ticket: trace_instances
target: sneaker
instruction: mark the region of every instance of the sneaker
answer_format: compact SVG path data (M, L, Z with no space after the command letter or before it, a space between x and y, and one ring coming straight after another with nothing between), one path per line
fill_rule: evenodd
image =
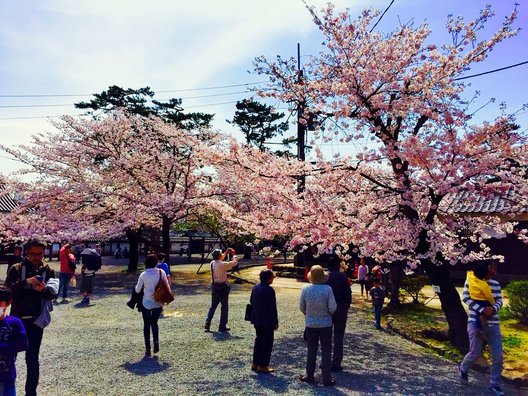
M497 396L504 396L504 393L499 386L490 386L488 389L489 393L490 393Z
M329 382L323 383L323 386L334 386L336 384L336 380L335 379L331 379Z
M210 332L210 324L205 323L207 324L204 325L204 331L206 332Z
M461 370L461 364L459 364L458 369L459 376L462 381L466 383L468 383L469 382L468 373Z
M64 304L69 304L69 300L65 299L61 299L63 300L59 303Z
M155 354L157 354L158 353L160 349L159 347L159 343L154 343L153 352Z
M228 327L221 327L217 330L220 332L229 332L230 330L230 328Z

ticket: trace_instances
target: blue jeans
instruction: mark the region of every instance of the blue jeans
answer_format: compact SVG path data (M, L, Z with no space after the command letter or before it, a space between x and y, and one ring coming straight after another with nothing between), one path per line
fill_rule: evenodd
M373 309L375 318L375 324L376 328L380 328L381 326L380 322L381 320L381 314L383 305L381 304L375 304L377 305L373 305Z
M0 396L16 396L16 391L15 382L3 382L5 383L0 383Z
M64 273L62 271L59 275L59 286L58 295L60 295L62 289L62 298L64 299L68 298L67 297L68 286L73 274L68 273Z
M489 325L482 329L482 333L487 336L492 359L492 363L490 373L490 386L500 386L500 382L503 366L502 336L499 325ZM469 371L473 364L482 354L484 340L478 336L478 331L480 330L475 322L468 322L467 328L470 346L469 351L465 356L461 364L460 369L465 372Z

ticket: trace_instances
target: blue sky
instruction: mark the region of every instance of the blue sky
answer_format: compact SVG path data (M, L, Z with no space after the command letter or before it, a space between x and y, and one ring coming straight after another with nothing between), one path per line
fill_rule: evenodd
M156 91L175 91L157 94L156 98L182 97L185 110L216 113L214 127L237 136L236 130L224 121L233 117L235 102L249 96L244 86L219 89L200 90L202 88L235 85L263 81L264 77L248 73L255 57L263 54L271 58L278 54L285 57L296 56L296 45L301 42L301 53L305 55L318 53L321 38L301 0L77 0L28 1L24 0L0 0L0 95L63 94L69 95L98 93L112 85L135 88L149 86ZM66 96L62 97L0 97L0 137L2 144L13 145L28 142L31 134L53 128L46 117L78 113L73 107L74 102L88 100L90 96ZM378 27L381 31L388 31L399 24L413 20L417 25L427 20L434 32L432 39L437 42L449 41L444 25L447 14L475 17L487 1L478 0L396 0ZM489 97L497 97L497 104L479 112L479 120L492 119L498 112L498 102L505 101L513 111L526 102L528 64L511 70L472 79L468 95L477 89L482 92L480 102L485 103ZM528 60L528 4L521 4L517 25L524 29L518 36L500 45L485 62L467 73L472 74ZM391 1L335 0L337 10L348 7L357 12L368 5L384 9ZM491 2L498 15L490 26L496 28L513 7L514 1L496 0ZM7 173L19 167L18 163L0 156L0 172ZM528 113L519 114L518 121L525 129L528 125ZM327 1L313 0L307 3L320 7ZM55 106L45 107L1 107L22 105ZM331 148L346 152L346 146Z

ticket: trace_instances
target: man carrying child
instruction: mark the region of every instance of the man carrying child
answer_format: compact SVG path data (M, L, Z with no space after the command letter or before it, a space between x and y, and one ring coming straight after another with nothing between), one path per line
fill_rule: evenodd
M504 395L500 387L500 382L503 366L502 338L498 313L503 304L501 288L499 283L491 278L495 276L497 271L497 265L495 261L479 263L472 274L468 274L468 278L464 285L462 297L463 302L469 307L468 323L467 328L469 340L469 351L459 366L459 376L464 382L468 383L468 372L472 365L482 354L485 338L489 344L492 361L490 375L489 392L495 395ZM492 303L483 297L490 293L493 299ZM479 315L485 315L485 319L479 321ZM483 283L477 280L485 281Z

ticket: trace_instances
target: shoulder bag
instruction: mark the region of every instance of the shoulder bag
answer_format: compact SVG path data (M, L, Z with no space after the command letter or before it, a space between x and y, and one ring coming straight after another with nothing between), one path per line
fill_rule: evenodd
M162 274L163 270L159 270L159 275L160 275L158 284L155 289L153 296L154 301L165 305L168 304L174 300L174 297L169 287L162 279Z

